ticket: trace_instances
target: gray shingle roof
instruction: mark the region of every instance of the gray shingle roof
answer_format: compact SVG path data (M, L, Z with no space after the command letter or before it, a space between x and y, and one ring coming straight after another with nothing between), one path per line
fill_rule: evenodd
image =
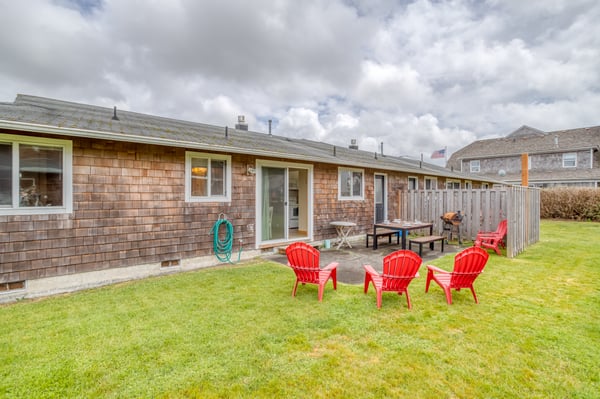
M145 143L197 149L275 157L377 169L464 179L465 175L434 165L407 158L377 155L372 152L351 149L303 139L296 139L199 123L190 122L120 110L117 113L119 120L113 120L113 109L58 100L19 94L13 103L0 103L0 128L49 133L72 137L83 137Z
M496 157L516 156L525 153L561 153L586 149L600 149L600 126L545 132L524 126L505 137L492 139L480 140L474 142L453 153L448 161L447 167L460 168L460 160L465 159L484 159Z
M600 169L595 168L593 169L566 169L562 170L556 169L551 171L545 170L530 170L528 173L528 178L529 182L557 182L580 181L592 181L600 179ZM520 173L508 173L502 177L503 180L510 183L521 182L521 174ZM487 174L483 173L481 177L497 178L497 175Z

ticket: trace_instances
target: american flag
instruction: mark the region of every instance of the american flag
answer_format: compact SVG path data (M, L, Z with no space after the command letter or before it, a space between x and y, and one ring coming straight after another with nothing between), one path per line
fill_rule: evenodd
M446 148L435 151L431 154L431 159L441 158L445 158Z

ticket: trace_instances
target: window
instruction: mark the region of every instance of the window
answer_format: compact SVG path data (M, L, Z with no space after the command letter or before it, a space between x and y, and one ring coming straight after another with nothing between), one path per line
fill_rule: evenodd
M472 182L470 181L465 181L464 186L465 184L465 189L469 190L472 189Z
M362 200L363 198L364 174L362 169L339 168L338 175L338 185L339 199L343 199Z
M480 171L480 160L471 160L470 163L470 172L473 173L479 173Z
M231 157L222 155L188 152L186 155L186 182L185 186L186 196L186 201L191 202L210 202L214 201L223 202L227 202L231 201Z
M0 214L7 215L61 213L68 213L72 211L72 143L68 141L0 134Z
M426 177L424 178L425 186L425 190L437 190L437 178L431 177Z
M564 168L575 167L577 166L577 154L575 153L564 153L563 156L563 166Z
M484 189L489 189L489 183L482 183L481 188Z
M418 188L418 181L417 177L408 177L408 189L411 190L417 190Z
M456 180L447 180L446 183L446 189L460 189L460 181Z

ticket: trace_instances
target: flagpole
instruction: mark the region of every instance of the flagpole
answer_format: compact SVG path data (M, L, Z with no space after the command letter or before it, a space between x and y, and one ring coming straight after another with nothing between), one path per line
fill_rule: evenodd
M447 163L447 155L448 157L447 152L448 154L447 150L447 146L445 146L444 150L444 154L445 164L448 164ZM445 166L447 165L445 165L443 165Z

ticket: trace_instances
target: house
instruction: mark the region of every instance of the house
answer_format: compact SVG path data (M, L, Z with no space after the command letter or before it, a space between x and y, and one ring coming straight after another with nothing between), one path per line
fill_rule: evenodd
M548 132L544 132L527 126L523 126L505 137L476 141L453 153L446 166L474 177L502 179L510 184L521 184L523 155L526 154L528 185L534 187L577 186L584 187L599 187L600 175L599 151L600 147L600 126Z
M403 190L451 185L481 187L490 182L484 178L466 178L463 174L414 160L338 146L250 131L241 118L237 129L183 121L33 96L19 95L13 103L0 103L0 301L67 291L141 277L216 265L212 229L217 219L225 217L232 223L234 231L234 252L241 248L242 259L257 256L263 251L298 240L316 242L336 237L332 221L349 220L358 224L353 234L362 234L371 229L374 221L399 217L398 193Z

